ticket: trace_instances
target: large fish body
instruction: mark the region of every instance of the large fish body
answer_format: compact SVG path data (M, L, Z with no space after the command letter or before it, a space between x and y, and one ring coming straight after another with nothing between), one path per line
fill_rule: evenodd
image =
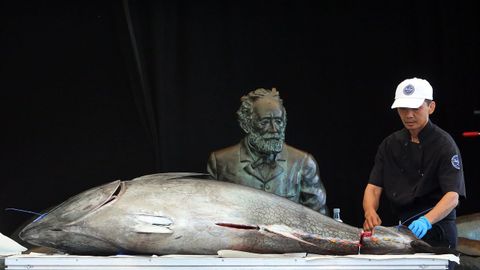
M194 174L182 173L165 173L140 177L129 181L115 181L83 192L67 200L24 228L20 233L20 237L31 244L53 248L74 254L216 254L218 250L229 249L262 253L276 253L307 252L319 254L357 254L359 245L362 245L362 253L383 254L392 252L401 253L413 253L411 242L418 240L409 231L393 227L378 227L373 237L365 237L360 241L361 229L337 221L287 199L255 189L230 183L196 178Z

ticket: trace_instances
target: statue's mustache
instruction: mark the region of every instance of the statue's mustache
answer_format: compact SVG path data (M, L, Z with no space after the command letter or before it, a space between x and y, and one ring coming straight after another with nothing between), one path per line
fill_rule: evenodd
M263 139L267 139L265 140L274 139L281 140L285 137L280 133L267 133L265 134L260 135L258 136L262 138Z

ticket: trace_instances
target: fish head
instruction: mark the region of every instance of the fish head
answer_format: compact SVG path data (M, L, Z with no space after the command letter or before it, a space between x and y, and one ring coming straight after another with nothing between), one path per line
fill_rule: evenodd
M18 235L21 239L33 245L51 247L61 250L73 250L77 253L90 253L95 251L90 250L86 251L84 247L98 246L103 250L111 250L116 249L113 245L97 237L90 232L88 234L84 232L84 228L85 220L90 216L99 213L103 207L114 203L124 191L124 183L118 180L104 185L87 190L69 199L38 217L22 229Z
M77 254L97 254L102 255L122 253L120 249L106 241L91 235L83 233L80 228L73 226L61 226L42 222L37 224L30 224L23 229L19 234L21 239L31 244L38 246L54 248L55 250L66 251Z

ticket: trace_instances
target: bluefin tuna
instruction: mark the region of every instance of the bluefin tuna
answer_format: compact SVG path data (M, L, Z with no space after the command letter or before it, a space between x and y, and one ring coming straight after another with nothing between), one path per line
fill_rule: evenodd
M372 236L365 236L360 228L341 223L308 208L284 198L260 190L225 182L203 179L192 173L163 173L140 177L129 181L115 181L84 191L52 209L25 227L20 233L20 238L31 244L53 248L72 254L217 254L217 251L227 249L261 253L283 253L302 252L341 255L358 253L360 247L363 254L414 253L418 247L424 248L429 246L403 227L377 227Z

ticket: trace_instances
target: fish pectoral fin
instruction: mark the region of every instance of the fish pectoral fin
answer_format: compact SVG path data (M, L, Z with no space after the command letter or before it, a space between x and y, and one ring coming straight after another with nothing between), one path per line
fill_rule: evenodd
M170 228L162 226L155 225L139 224L135 226L134 227L134 231L138 233L159 234L172 234L173 232Z
M141 213L143 214L135 214L135 218L138 222L148 224L164 226L168 226L172 224L173 224L173 220L170 218L165 216L149 214L145 214Z
M309 236L309 234L293 229L292 228L285 225L279 224L275 224L271 225L268 225L260 226L260 231L264 231L289 238L302 243L314 246L316 246L316 245L310 242L304 240L300 238L302 235Z
M152 233L165 234L169 234L173 233L169 226L173 224L173 220L168 217L159 215L139 213L134 215L134 220L136 224L133 227L135 232L140 233Z

